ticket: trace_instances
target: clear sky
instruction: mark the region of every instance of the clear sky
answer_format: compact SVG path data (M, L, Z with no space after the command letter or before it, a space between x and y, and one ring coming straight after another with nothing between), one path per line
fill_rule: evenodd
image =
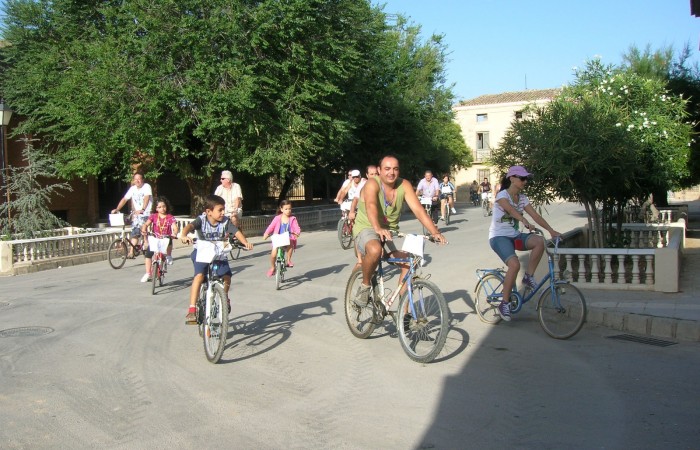
M643 50L650 43L652 51L671 44L678 53L688 42L692 51L692 63L700 61L698 48L700 43L700 19L690 15L690 0L376 0L371 1L376 5L385 4L385 13L400 13L410 17L411 21L420 26L424 35L443 34L450 53L447 74L448 83L455 83L454 93L457 101L469 99L482 95L529 89L542 89L559 87L573 80L573 67L582 67L589 58L600 57L604 63L619 64L623 55L632 44Z

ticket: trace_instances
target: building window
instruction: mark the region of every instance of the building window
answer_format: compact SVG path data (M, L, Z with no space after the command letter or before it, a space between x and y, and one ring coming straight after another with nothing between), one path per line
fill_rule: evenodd
M476 117L476 121L479 122L483 122L487 121L488 117L489 116L485 113L481 114L477 114Z
M488 169L480 169L478 170L477 171L477 178L479 185L482 181L483 183L484 178L488 179L490 182L490 170Z
M475 162L482 162L491 157L491 150L489 140L489 132L477 132L476 137L476 141Z
M523 117L523 112L521 111L515 111L515 119L517 120L521 120Z

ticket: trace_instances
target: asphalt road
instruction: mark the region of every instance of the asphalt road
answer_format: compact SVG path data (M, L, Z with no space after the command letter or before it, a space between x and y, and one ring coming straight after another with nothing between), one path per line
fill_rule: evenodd
M473 311L474 268L500 266L486 239L488 220L476 209L461 209L445 232L450 242L447 246L428 245L429 264L423 269L442 288L454 318L445 349L436 361L425 366L408 360L388 323L366 340L355 339L347 329L342 305L345 283L354 264L352 252L341 250L334 230L303 233L285 288L275 291L274 280L266 277L270 244L260 244L231 265L234 269L232 322L235 326L220 365L207 362L195 327L184 325L192 269L188 249L178 249L166 284L153 297L149 284L139 283L143 270L142 260L129 262L119 271L102 262L0 279L0 448L348 448L527 448L697 448L700 437L699 343L685 343L664 347L608 339L615 331L586 325L571 341L552 340L540 329L531 303L511 322L492 326L481 323ZM577 205L564 204L548 208L548 218L560 232L584 223L584 214ZM411 219L402 224L403 231L420 231L418 223Z

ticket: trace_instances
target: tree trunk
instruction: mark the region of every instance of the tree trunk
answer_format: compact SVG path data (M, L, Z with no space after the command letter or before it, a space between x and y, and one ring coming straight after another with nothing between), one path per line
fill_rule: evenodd
M196 216L204 212L205 197L213 193L209 191L212 181L210 176L205 179L204 180L188 178L186 181L190 192L190 216Z
M285 178L283 185L282 185L278 199L278 203L280 202L287 197L289 191L295 179L294 175L290 174L288 174Z

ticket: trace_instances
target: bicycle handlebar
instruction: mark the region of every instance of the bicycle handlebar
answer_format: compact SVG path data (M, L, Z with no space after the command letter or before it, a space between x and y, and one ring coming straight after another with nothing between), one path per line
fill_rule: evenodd
M553 248L555 253L558 249L559 244L564 240L561 236L556 236L551 239L545 239L545 249L549 252L548 248ZM541 229L534 227L530 228L530 233L539 235L544 238L544 233Z

